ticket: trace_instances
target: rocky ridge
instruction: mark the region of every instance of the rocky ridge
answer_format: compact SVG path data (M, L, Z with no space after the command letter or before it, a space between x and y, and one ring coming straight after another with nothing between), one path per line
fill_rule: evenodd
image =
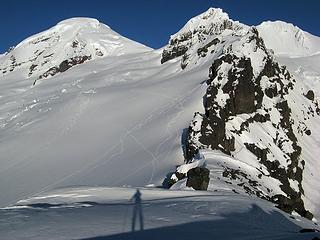
M195 113L192 121L189 127L185 155L187 164L196 161L200 149L219 150L226 154L252 164L256 170L255 175L250 174L243 169L236 169L225 166L221 178L227 181L234 181L248 193L275 202L279 208L290 213L294 211L305 217L312 219L312 214L304 206L304 193L303 182L305 161L302 152L302 148L297 135L308 136L313 132L294 114L292 109L296 94L302 95L295 79L285 66L281 66L275 59L272 51L267 49L256 27L249 27L233 21L219 9L209 9L207 12L189 21L183 29L171 37L168 47L163 50L162 57L162 63L181 56L181 68L184 69L189 66L200 64L203 60L212 62L208 72L207 87L203 102L204 111ZM312 90L305 92L306 103L301 110L307 117L319 118L320 112ZM178 169L172 179L180 180L187 176L179 174ZM278 186L270 185L271 179L277 180ZM305 108L309 109L306 113Z

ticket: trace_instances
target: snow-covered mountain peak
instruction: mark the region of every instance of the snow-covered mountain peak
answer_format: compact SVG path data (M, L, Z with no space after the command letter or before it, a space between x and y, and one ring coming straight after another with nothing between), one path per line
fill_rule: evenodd
M199 32L201 33L212 34L218 34L222 31L228 28L231 28L232 23L236 23L240 25L243 25L238 22L235 22L230 19L227 13L223 12L223 10L219 8L209 8L207 11L192 18L183 26L181 30L179 30L176 34L172 35L170 39L174 41L174 39L182 39L184 38L180 36L192 34L194 35Z
M119 34L115 32L107 25L102 23L98 20L94 18L80 17L76 17L72 18L66 19L56 24L52 29L56 31L62 32L66 32L68 31L72 32L76 35L83 34L95 33L100 34L107 34L114 35L116 39L119 37Z
M260 24L259 27L264 28L273 28L278 31L283 32L293 31L291 30L293 29L295 31L301 31L301 29L291 23L284 22L284 21L277 20L275 21L265 21Z
M76 25L89 26L93 28L99 28L101 24L98 20L94 18L80 17L73 17L75 18L71 18L60 21L56 26L63 26L67 25L71 26ZM104 25L106 26L105 23Z
M115 32L108 26L99 22L98 20L90 18L72 18L60 22L55 26L38 34L32 36L24 40L14 48L7 52L5 56L0 58L0 75L4 76L19 69L23 76L30 78L34 81L52 76L58 73L63 72L76 65L81 64L86 61L104 57L114 57L122 55L149 51L150 48L126 38Z
M223 19L221 18L225 19L228 19L229 17L227 13L225 12L220 8L214 8L212 7L210 8L205 12L197 16L200 17L203 19L212 18L218 19L216 18Z
M220 9L210 8L209 10L189 20L184 26L184 27L175 34L170 36L169 44L164 49L162 55L161 64L169 60L177 58L182 56L181 61L182 70L191 63L197 64L198 56L204 57L208 51L215 49L215 55L219 55L223 47L227 46L226 42L230 43L239 37L248 34L252 29L252 28L236 21L231 20L228 15ZM216 47L218 43L220 47Z
M110 187L126 185L135 186L170 186L174 189L180 189L188 186L188 172L195 167L207 167L210 179L208 190L215 191L227 190L236 194L257 196L272 202L285 211L307 217L320 219L319 190L319 133L320 124L319 83L319 55L303 59L291 59L298 67L298 71L289 64L283 65L268 48L273 48L276 55L287 46L296 46L291 52L306 51L304 46L317 46L317 38L289 24L283 23L273 23L263 24L257 29L232 20L220 9L211 8L206 12L193 18L176 34L171 37L169 44L160 50L153 51L149 48L125 38L97 20L88 18L75 18L62 21L52 28L29 38L4 55L0 55L0 176L0 189L3 195L0 199L0 207L12 204L21 199L56 188L74 185L93 186L105 185ZM53 78L31 87L32 82L53 76ZM165 176L184 161L177 171L164 181ZM306 40L315 39L315 43L307 44ZM287 33L284 38L280 37L281 32Z
M209 8L207 11L197 16L196 16L189 20L179 32L171 37L172 38L173 38L178 34L182 32L188 32L188 31L192 32L196 31L200 28L205 28L208 24L219 23L220 23L226 20L229 20L229 17L227 13L223 12L223 10L219 8Z
M54 36L57 38L57 42L64 43L74 40L81 35L85 38L92 38L87 35L94 33L102 36L99 37L103 38L105 34L114 35L114 39L118 39L120 35L116 32L112 31L110 27L104 24L100 23L97 19L91 18L76 17L74 18L67 19L58 23L54 26L49 29L29 37L17 45L15 49L22 47L23 49L26 45L39 44L46 45L47 41Z
M315 54L320 51L320 38L302 30L298 27L292 24L281 21L266 21L257 26L260 35L264 40L267 47L272 49L276 55L284 55L294 57L307 56Z

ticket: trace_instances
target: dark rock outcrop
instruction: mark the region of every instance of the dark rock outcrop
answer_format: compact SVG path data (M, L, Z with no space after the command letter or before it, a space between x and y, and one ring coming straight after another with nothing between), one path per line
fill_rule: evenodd
M206 21L209 23L204 25L200 24L193 24L192 21L188 22L189 26L188 26L173 36L171 38L168 45L164 49L162 53L161 63L164 63L172 59L183 56L181 67L184 69L188 65L187 52L191 55L197 55L200 57L204 57L208 54L210 49L213 50L217 44L221 42L218 36L225 31L231 30L235 32L235 35L238 30L242 31L243 25L229 19L227 15L220 10L216 9L209 9L207 12L201 15L197 16L198 20L195 21ZM198 47L197 48L196 43L203 43L203 45Z
M302 198L304 191L302 185L304 161L301 157L301 150L293 127L294 121L292 117L292 111L286 99L287 95L294 89L295 81L286 68L279 65L265 47L255 28L244 37L246 41L241 45L252 44L252 54L258 51L264 57L253 61L259 61L260 66L257 71L257 62L253 62L251 55L235 51L233 45L225 47L226 51L213 62L209 70L209 78L206 82L208 86L204 98L204 114L196 112L189 127L186 148L187 162L191 161L200 149L208 149L219 150L230 155L237 150L235 144L237 138L239 143L243 141L241 137L244 132L250 135L250 127L265 123L274 128L275 134L272 147L255 142L243 142L241 146L254 155L257 160L267 171L269 176L280 181L283 194L272 195L270 190L263 192L258 188L259 184L248 175L238 170L226 170L223 177L231 179L246 179L246 183L241 184L245 191L276 203L279 208L288 212L296 211L302 216L312 219L312 214L306 210ZM305 96L314 102L314 93L310 90ZM200 57L208 52L205 45L198 53ZM283 160L275 159L275 154L281 150ZM234 118L240 123L231 128ZM261 179L266 173L261 171L257 177ZM270 118L276 113L281 119ZM311 134L306 128L305 134ZM297 185L292 185L293 181Z
M174 45L171 50L163 50L161 62L162 64L169 60L170 60L183 55L187 52L188 48L185 46L180 46Z
M56 66L51 68L47 71L41 75L40 75L39 79L45 78L49 76L53 76L57 74L57 73L61 73L66 71L70 68L76 65L84 63L86 61L91 59L91 56L78 56L80 57L76 57L65 60L58 65L60 66Z
M190 169L187 173L187 184L186 182L187 187L191 187L196 190L207 190L209 183L209 179L210 181L209 175L210 171L207 168L203 167L195 167L197 168Z
M216 60L215 60L210 69L210 78L207 82L209 85L207 89L205 110L207 116L216 115L220 115L221 120L224 120L231 116L243 113L249 113L254 112L257 108L255 101L255 86L253 76L253 72L250 59L244 57L239 59L236 55L228 54ZM216 104L219 87L222 91L222 93L228 95L225 106L222 107ZM223 84L222 82L223 78L218 76L221 72L220 71L222 65L230 66L227 76L228 81Z
M214 39L204 46L199 48L197 51L198 56L203 57L205 57L206 56L208 52L208 48L209 48L218 44L221 41L217 38L214 38Z
M166 179L165 178L163 186L168 189L171 188L174 184L183 179L186 178L186 174L182 173L180 173L180 172L176 170L174 173L168 175Z
M311 90L310 90L306 93L305 97L312 101L314 101L315 96L314 98L314 92Z

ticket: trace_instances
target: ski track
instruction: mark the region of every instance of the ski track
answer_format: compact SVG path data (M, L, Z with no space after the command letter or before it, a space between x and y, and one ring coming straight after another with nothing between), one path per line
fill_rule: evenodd
M32 159L32 156L37 155L39 151L44 151L48 149L51 145L68 132L72 128L90 103L89 97L87 100L73 118L70 118L68 122L69 126L63 125L63 129L59 130L57 134L53 136L48 140L36 148L32 151L25 153L23 159L11 160L12 164L8 165L7 167L0 170L0 173L8 170L11 168L16 166L29 159ZM47 99L43 100L35 99L28 103L27 104L21 103L22 107L18 107L23 109L13 116L17 117L11 117L9 122L4 121L6 122L6 126L10 124L14 120L21 116L30 110L34 109L34 108L38 107L38 111L46 107L46 110L40 112L46 112L47 110L52 111L51 107L46 106L54 100L61 100L63 94L59 94L51 95ZM67 111L70 106L64 106L58 111L58 115ZM77 96L76 101L81 97L82 93L80 91ZM81 83L83 79L75 81L78 83L76 84ZM71 90L71 86L76 82L74 82L68 85ZM1 138L1 141L5 141L7 138ZM8 138L11 136L9 135L6 137Z
M85 102L81 104L80 103L80 107L79 111L77 111L75 115L70 118L69 117L68 124L64 125L62 129L58 131L58 133L50 138L50 139L41 145L36 148L35 148L30 152L24 155L26 156L21 159L16 161L12 160L14 162L6 167L0 170L0 173L8 170L28 160L28 162L32 161L32 157L39 154L40 151L45 151L53 145L60 138L67 134L74 126L84 112L85 110L88 106L90 102L90 98L87 98ZM65 112L69 107L65 106L58 112ZM77 98L79 98L81 93L80 92Z
M91 167L87 165L75 172L62 178L57 181L45 186L38 191L28 195L28 198L45 192L46 191L70 178L82 173L86 171L91 171L99 167L103 166L113 160L116 156L121 155L124 151L124 141L133 131L141 129L145 125L149 123L155 117L155 113L160 111L154 110L144 121L143 123L139 123L134 126L129 130L126 131L125 134L120 137L119 143L114 145L97 160L93 161L92 165ZM71 129L68 127L64 127L62 131L61 130L62 134L59 134L54 138L55 139L44 145L48 147L55 141L60 137L67 133L67 129ZM103 159L110 154L113 150L118 148L119 146L120 150L111 155L107 159L102 162ZM159 113L164 113L167 111L171 110L171 103L169 103L169 107ZM76 121L73 120L69 122L71 122L73 127ZM140 170L146 167L146 163L145 165L138 169ZM34 152L33 154L26 157L23 161L29 157L33 156ZM60 111L64 112L66 107ZM78 114L77 120L81 114ZM131 174L125 177L134 175ZM16 199L15 202L16 202L20 199ZM148 166L151 163L147 163ZM122 182L124 180L126 179L122 179ZM165 96L169 98L171 97ZM139 171L135 171L135 173L137 172ZM38 151L33 151L36 152Z
M184 96L180 98L182 99L177 98L173 98L169 96L161 94L155 93L157 95L173 100L172 102L168 103L168 107L164 106L164 108L162 111L156 110L149 115L145 120L145 121L136 125L129 130L121 137L117 146L120 145L120 151L112 155L106 160L101 163L98 161L97 165L94 165L88 169L85 170L89 171L95 168L103 166L109 162L115 157L122 154L124 151L124 142L127 137L130 136L140 145L142 149L152 156L152 160L149 162L134 170L123 178L113 183L113 185L117 185L132 176L139 172L151 164L156 167L159 155L157 151L162 143L171 139L171 136L169 136L165 139L160 142L154 154L145 147L143 143L136 138L133 134L133 132L142 128L151 121L158 115L164 114L169 111L171 111L174 106L179 105L180 112L179 110L172 119L167 125L168 130L169 126L175 123L180 115L186 110L183 106L183 101L184 101L191 96L191 94L201 88L201 84L199 84L190 91ZM175 133L176 136L175 141L178 141L180 137L179 129L177 127ZM172 143L172 147L166 151L166 156L163 161L167 161L168 156L170 152L174 146ZM153 168L148 184L152 182L154 174L155 168ZM154 93L148 92L150 94Z

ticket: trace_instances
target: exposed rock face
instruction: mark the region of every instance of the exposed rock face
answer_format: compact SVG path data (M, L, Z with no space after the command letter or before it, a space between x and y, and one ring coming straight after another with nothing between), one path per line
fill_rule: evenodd
M163 53L170 51L172 58L176 52L177 46L185 46L183 55L190 57L196 48L198 58L211 56L214 60L209 70L209 76L206 93L204 97L204 113L196 112L188 130L188 137L186 145L186 162L190 162L200 149L206 149L219 150L229 155L236 157L238 152L245 152L252 159L256 159L256 168L259 172L258 181L251 179L250 175L238 169L226 169L223 177L233 179L247 179L245 183L240 184L248 194L253 194L276 203L278 207L288 212L296 211L301 215L311 219L312 215L305 207L303 202L304 192L302 184L304 165L304 161L301 157L301 147L298 141L296 129L302 129L301 134L311 135L311 130L302 127L302 122L296 123L292 115L292 110L288 102L296 82L286 68L278 64L272 57L272 53L268 51L255 28L244 28L232 22L225 25L219 22L220 26L218 31L197 31L185 35L181 39L181 33L171 39L172 43ZM266 185L262 191L264 183L263 178L271 178L280 183L278 190ZM228 30L233 30L234 41L229 41L221 36L221 32ZM192 43L195 33L199 39L207 39L199 45ZM314 95L309 91L305 96L313 102ZM317 105L316 103L309 107L311 113L316 111ZM189 63L196 63L197 61L189 59ZM211 46L211 52L207 51ZM216 55L220 50L220 55Z
M305 96L307 96L305 97L312 101L314 101L314 92L311 90L309 90Z
M173 42L172 46L173 45L171 49L169 50L163 50L162 56L161 63L163 63L167 61L183 55L187 52L188 48L185 46L179 46L178 44L174 44Z
M195 167L197 168L190 169L187 174L187 184L186 182L187 187L191 187L196 190L207 190L209 183L209 172L210 172L207 168L203 167Z
M186 147L186 151L187 163L197 154L199 149L203 148L205 146L210 146L214 149L218 149L229 153L234 150L234 137L226 136L225 131L225 122L220 118L216 116L209 118L206 115L198 113L195 113L194 119L189 127L189 135Z
M39 79L48 77L49 76L53 76L58 73L64 72L70 68L74 66L82 63L86 61L91 59L91 56L80 56L76 57L65 60L58 65L60 66L56 66L51 68L47 71L41 75L40 74Z
M239 59L236 55L228 54L216 60L213 64L210 70L210 79L206 82L209 86L207 90L206 99L206 104L205 108L207 116L214 115L220 115L220 119L227 119L229 116L244 113L251 113L255 111L259 102L255 103L255 94L256 94L252 68L250 59L244 58ZM229 69L227 74L228 82L223 82L223 79L221 75L218 76L217 81L213 81L219 73L219 67L224 64L227 65ZM219 94L230 97L226 99L226 102L224 108L222 108L214 102ZM221 88L222 92L220 94L217 90Z
M179 166L174 173L173 173L167 177L164 182L166 187L169 188L173 186L174 184L183 179L187 179L186 184L187 187L191 187L196 190L207 190L208 188L209 183L210 179L209 175L211 170L207 169L204 165L198 165L199 161L195 161L195 162L188 164L183 165L183 167Z
M168 189L172 187L174 184L183 179L187 177L186 173L182 173L177 170L173 173L169 174L168 175L166 179L164 179L163 185L162 183L163 187L164 187Z
M189 63L193 63L192 57L206 57L209 53L213 53L215 48L221 41L221 36L223 33L232 31L236 34L242 30L246 29L245 25L230 20L227 14L220 9L216 9L210 8L207 12L192 19L177 33L171 36L168 46L163 50L161 62L162 64L172 59L182 56L181 61L181 66L183 70Z

